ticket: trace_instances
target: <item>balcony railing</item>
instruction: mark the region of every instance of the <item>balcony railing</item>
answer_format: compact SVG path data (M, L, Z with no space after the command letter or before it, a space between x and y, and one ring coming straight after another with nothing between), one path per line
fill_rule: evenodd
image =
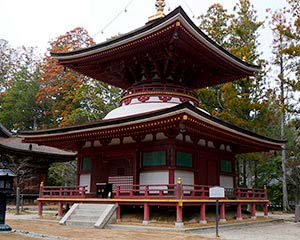
M113 193L115 198L159 198L192 199L209 199L209 188L212 186L204 185L168 184L146 185L129 185L123 184L115 186ZM225 199L256 200L267 200L267 194L265 189L233 188L225 188Z
M86 191L87 186L41 186L40 188L39 197L42 198L82 198L86 197Z
M113 187L113 198L120 199L209 199L209 188L212 186L204 185L197 185L175 184L161 184L145 185L123 184L118 184ZM86 191L86 186L41 186L40 191L39 198L85 198L87 190ZM267 200L267 194L266 189L235 188L225 188L225 199L248 200Z

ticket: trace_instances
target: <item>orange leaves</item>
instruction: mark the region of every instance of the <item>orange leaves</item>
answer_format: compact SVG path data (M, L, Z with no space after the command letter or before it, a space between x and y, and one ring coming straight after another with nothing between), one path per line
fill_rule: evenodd
M46 55L43 62L41 65L41 76L39 80L41 87L36 97L36 101L44 108L44 112L50 117L57 120L56 125L64 124L64 120L71 112L80 107L80 99L76 99L76 93L83 82L84 76L80 75L80 74L69 69L64 70L64 67L58 64L56 60ZM88 34L86 30L80 27L78 27L60 36L50 43L50 52L63 52L75 50L88 47L94 44L93 39Z

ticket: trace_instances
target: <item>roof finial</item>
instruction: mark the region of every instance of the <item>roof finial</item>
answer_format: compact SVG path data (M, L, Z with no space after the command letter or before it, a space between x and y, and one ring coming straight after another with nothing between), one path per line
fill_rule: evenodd
M155 7L156 5L157 13L154 15L149 17L148 20L150 21L161 18L165 16L164 11L165 4L165 0L156 0Z
M164 12L165 2L164 0L156 0L156 4L155 5L157 10L157 14L162 15L164 15L163 10Z

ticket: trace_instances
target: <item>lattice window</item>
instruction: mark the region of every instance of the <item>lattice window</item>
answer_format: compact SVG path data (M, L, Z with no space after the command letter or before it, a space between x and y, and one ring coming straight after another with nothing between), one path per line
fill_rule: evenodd
M181 167L192 167L192 154L190 153L178 151L176 153L176 166Z
M90 171L92 168L92 159L88 157L84 157L82 161L82 170L86 171Z
M108 180L108 184L109 183L113 184L113 190L116 190L116 188L119 184L120 186L120 190L130 190L132 189L133 181L133 176L109 176Z
M232 164L231 160L221 160L221 172L232 173Z
M153 152L147 152L143 153L143 165L144 167L155 166L162 166L166 165L166 152L164 151L157 151Z

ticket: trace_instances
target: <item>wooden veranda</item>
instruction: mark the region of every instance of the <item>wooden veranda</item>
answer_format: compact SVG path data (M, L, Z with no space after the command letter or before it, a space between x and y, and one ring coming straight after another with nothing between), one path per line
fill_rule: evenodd
M144 210L144 215L143 222L149 222L150 218L150 206L165 206L176 207L176 223L182 223L182 211L184 206L190 206L199 207L199 222L203 224L207 223L206 216L206 206L216 204L216 199L209 199L209 186L199 185L171 184L161 184L157 185L120 185L114 186L113 193L111 198L100 198L93 194L87 193L85 186L66 186L68 187L41 186L38 201L38 213L41 218L43 214L43 203L58 203L58 216L63 217L63 206L68 204L81 203L92 203L96 204L111 203L117 204L117 220L121 220L121 208L126 205L139 206L143 206ZM226 206L236 206L236 220L243 220L242 211L242 205L251 205L251 218L255 220L257 205L262 205L264 210L264 216L268 217L268 206L269 202L267 198L267 193L266 189L235 188L233 189L225 189L225 198L220 199L220 221L226 221Z

